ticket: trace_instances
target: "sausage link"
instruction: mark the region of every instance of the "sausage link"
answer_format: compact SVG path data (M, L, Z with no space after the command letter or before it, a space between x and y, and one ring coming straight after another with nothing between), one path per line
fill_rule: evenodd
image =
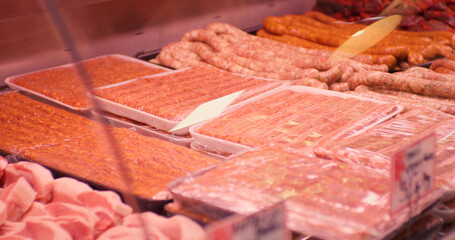
M452 71L455 71L455 61L454 61L447 59L439 59L435 61L430 65L430 69L434 70L439 67L443 67L448 69Z
M341 92L345 92L350 90L349 88L349 84L346 82L336 82L329 85L329 90L337 91Z
M300 78L302 79L293 80L291 81L291 85L309 86L312 87L323 89L328 89L328 85L325 83L318 81L320 80L309 78Z
M455 83L449 82L443 82L431 80L400 76L382 72L363 71L353 74L348 81L350 89L355 89L358 85L363 85L379 87L385 87L391 89L405 91L423 95L428 96L435 96L449 98L455 98Z
M434 71L438 73L445 74L455 75L455 71L453 71L447 68L443 67L437 67Z

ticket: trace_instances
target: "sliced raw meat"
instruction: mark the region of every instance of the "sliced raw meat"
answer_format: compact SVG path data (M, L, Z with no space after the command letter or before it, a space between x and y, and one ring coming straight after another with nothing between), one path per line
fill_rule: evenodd
M151 226L155 227L159 229L164 232L167 232L165 228L170 228L169 223L169 219L151 212L144 212L142 213L138 213L132 214L124 218L123 221L122 225L124 226L131 227L143 227L144 223L147 227Z
M53 220L58 226L59 226L63 229L75 240L91 240L95 239L94 231L93 227L87 225L87 223L83 222L83 218L65 217L60 217Z
M206 238L205 233L205 231L195 222L186 217L179 215L177 215L170 218L169 225L178 227L174 230L176 233L173 232L176 236L178 232L179 237L174 239L186 240L195 239L204 239Z
M95 224L98 220L98 217L88 209L84 207L68 203L58 202L53 202L45 206L45 210L54 218L53 221L54 221L71 235L73 239L94 239L94 230Z
M47 216L51 217L45 208L46 205L40 202L34 201L28 211L23 215L22 221L24 221L31 218L42 218L46 216Z
M20 163L10 164L6 167L5 172L4 183L4 187L6 187L13 183L17 181L17 178L24 177L30 185L34 188L37 193L36 200L47 203L51 197L51 184L54 179L50 171L42 166L38 164L30 162L18 162Z
M34 240L31 238L19 236L0 236L0 240Z
M6 204L7 208L7 219L13 221L20 219L28 210L32 204L35 199L37 193L23 177L20 177L16 182L1 190L0 191L0 201L2 201Z
M147 239L144 235L144 230L141 228L135 227L117 226L108 230L101 235L97 240L132 240L143 239L164 240L168 240L170 239L154 227L148 227L147 230Z
M6 203L5 203L1 201L0 202L0 225L4 224L3 223L7 218L7 207Z
M107 200L115 214L116 214L122 217L122 218L129 215L133 212L132 208L128 205L123 203L119 195L116 193L112 191L94 191L94 192L99 194L104 197Z
M36 240L72 240L71 236L63 229L57 224L51 221L46 221L35 219L37 220L29 220L24 222L24 228L11 236L24 237Z
M170 219L158 215L151 212L146 212L142 213L136 213L128 216L124 218L123 222L123 226L139 228L143 228L144 227L148 230L153 228L157 229L170 239L178 239L178 233L173 231L175 231L175 227L170 224Z
M46 205L44 209L48 212L50 216L57 217L73 217L71 216L81 217L90 225L94 225L95 221L97 218L94 214L90 212L87 208L69 203L56 202L54 203L50 203Z
M116 224L119 220L128 215L132 214L132 208L122 202L118 194L112 191L95 191L91 191L83 192L77 195L77 199L81 205L88 208L98 216L99 218L95 226L95 231L103 231L112 226Z
M4 222L0 227L0 236L14 235L15 234L21 231L25 228L26 224L24 222L20 222L8 221L9 220L5 221Z
M33 220L52 221L56 223L70 234L73 239L94 239L95 235L95 224L100 220L91 209L73 204L60 202L53 202L46 205L39 202L34 202L31 208L24 216L23 221Z
M205 232L198 224L183 216L176 216L169 218L163 217L158 215L151 212L146 212L134 214L124 218L123 226L134 227L143 227L144 224L147 228L155 227L172 240L195 239L205 239Z
M83 192L92 191L92 188L88 185L75 179L67 177L63 177L54 180L52 184L52 197L51 202L64 202L69 203L80 204L77 199L77 195Z

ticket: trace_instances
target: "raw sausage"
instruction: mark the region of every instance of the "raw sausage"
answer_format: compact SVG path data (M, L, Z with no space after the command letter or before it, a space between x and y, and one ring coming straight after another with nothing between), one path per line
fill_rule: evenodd
M358 85L363 85L379 87L384 87L391 89L405 91L423 95L428 96L433 96L449 98L455 98L455 83L449 82L443 82L431 80L409 77L400 76L382 72L363 71L361 72L354 73L348 81L350 89L355 89Z

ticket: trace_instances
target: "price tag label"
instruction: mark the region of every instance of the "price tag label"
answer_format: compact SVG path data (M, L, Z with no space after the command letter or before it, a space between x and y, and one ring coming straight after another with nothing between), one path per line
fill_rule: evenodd
M392 158L392 175L391 213L397 213L405 207L414 204L419 198L423 198L433 190L435 186L435 164L436 142L436 137L435 133L431 133L405 148L396 153Z
M207 227L207 239L210 240L286 240L290 239L290 232L286 229L285 222L285 209L283 201L282 203L274 205L270 207L248 216L235 215L214 223Z

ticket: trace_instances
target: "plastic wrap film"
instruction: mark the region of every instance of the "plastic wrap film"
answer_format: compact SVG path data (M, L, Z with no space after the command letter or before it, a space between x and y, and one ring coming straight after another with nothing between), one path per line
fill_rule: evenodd
M314 150L316 155L331 158L350 163L358 164L382 171L389 172L391 164L391 158L399 149L428 134L435 130L438 142L438 146L436 156L436 167L437 187L446 186L453 189L455 166L454 162L455 156L455 117L429 108L415 108L395 118L372 128L356 136L351 137L347 136L342 132L335 137L327 141L316 146Z
M92 86L93 87L99 87L131 79L168 71L168 69L133 58L121 55L114 54L112 55L107 55L85 60L79 63L73 64L69 64L39 71L11 77L5 80L12 88L17 88L45 98L76 110L84 110L90 108L91 104L87 97L87 91L76 66L83 67Z
M243 153L209 170L200 172L171 183L169 188L177 202L188 209L217 218L233 212L243 214L249 214L286 199L287 216L287 227L295 231L325 239L380 239L399 227L407 216L406 211L393 217L389 215L390 195L390 179L384 174L364 168L322 159L301 157L292 154L274 150L257 150ZM420 201L419 212L429 203L435 200L436 195L432 195L430 202Z
M49 105L38 102L18 93L8 93L0 96L0 126L2 133L0 137L0 151L34 161L61 172L113 189L121 190L125 189L117 164L105 146L104 137L101 133L97 122ZM133 193L144 198L151 199L157 194L166 189L166 184L176 178L198 169L208 166L218 161L190 149L157 139L145 137L127 129L109 127L116 141L116 147L119 151L126 167L133 172L132 185Z
M154 77L143 78L129 83L111 87L99 89L95 89L94 93L98 96L118 103L150 113L163 118L175 121L181 121L197 107L201 104L232 93L242 90L247 89L248 91L237 99L233 104L284 84L277 81L272 81L237 75L211 68L194 68L182 71Z
M195 126L190 130L196 141L204 141L201 136L218 139L222 141L207 141L202 143L215 149L219 148L218 144L233 143L249 147L259 147L266 146L302 155L313 156L312 148L320 141L324 141L325 137L330 136L332 132L337 132L346 127L350 129L353 134L372 126L393 116L401 110L399 106L392 104L387 104L363 98L352 97L348 95L324 90L301 87L289 87L255 101L249 102L240 107L227 112L214 120Z

